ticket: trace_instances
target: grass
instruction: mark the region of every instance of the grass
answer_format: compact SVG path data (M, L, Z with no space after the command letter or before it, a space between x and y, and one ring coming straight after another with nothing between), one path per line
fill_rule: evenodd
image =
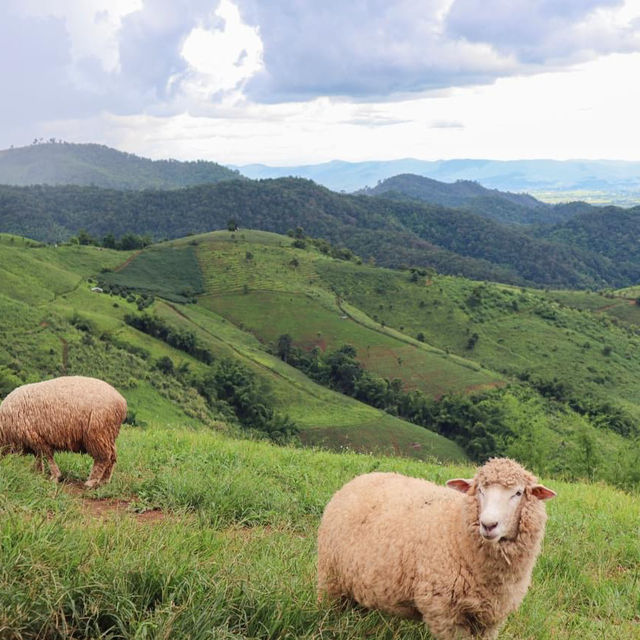
M430 350L416 342L398 338L371 322L369 326L333 303L327 306L316 298L305 294L256 291L245 294L232 294L203 297L199 303L253 334L266 344L275 344L280 335L287 333L293 337L293 345L308 349L318 346L322 351L336 349L345 344L354 346L364 367L382 377L403 379L405 389L418 389L432 396L439 396L446 392L463 392L468 389L492 385L499 381L499 377L477 367L463 367L440 350Z
M202 373L205 367L195 359L131 328L123 322L123 316L136 310L136 306L120 297L93 293L87 280L88 273L100 271L102 256L113 269L115 259L124 260L135 255L126 268L106 275L133 274L126 284L149 287L155 269L156 280L177 294L186 281L194 283L193 273L179 265L194 265L194 246L185 242L136 255L97 250L93 247L28 248L0 245L3 268L13 264L18 274L23 254L28 251L21 287L13 287L9 279L0 280L0 303L3 321L0 325L0 384L4 372L18 371L24 383L63 374L93 375L110 381L123 392L136 419L147 423L164 416L165 421L187 424L204 423L217 428L221 419L208 410L202 398L174 379L163 377L154 367L161 357L168 357L178 366L185 363L193 373ZM279 411L289 414L302 429L301 442L342 450L346 448L429 459L462 461L467 458L459 446L436 434L314 384L297 371L266 352L255 338L199 305L178 306L158 300L153 310L176 326L197 332L200 340L218 356L240 359L271 389ZM79 318L92 329L83 333L70 325ZM173 278L163 277L172 270L183 274ZM46 256L51 255L55 267L47 268ZM169 258L165 267L161 267L163 254Z
M153 425L146 429L125 428L118 441L119 461L111 484L84 496L32 473L30 460L10 456L0 461L0 539L0 635L7 639L64 638L220 638L348 640L371 638L425 640L431 637L422 624L356 608L317 606L315 595L315 538L322 509L334 491L353 476L374 470L393 470L443 483L447 478L473 473L470 468L448 467L397 459L276 447L251 441L237 441L214 433ZM638 579L640 504L637 498L601 485L571 484L545 479L560 495L547 506L550 515L543 553L534 571L533 584L521 608L510 617L500 637L513 640L625 639L633 638L639 621L640 587ZM76 454L57 455L68 484L87 477L90 459Z
M167 299L179 302L189 301L194 295L204 292L204 286L194 247L190 245L175 247L165 245L142 252L133 259L129 264L115 272L108 272L100 274L100 281L110 285L115 283L134 290L161 296Z
M432 346L465 356L490 370L509 376L528 374L550 379L556 377L580 392L588 391L604 399L620 403L640 419L637 384L640 377L640 362L633 355L640 346L637 334L639 316L632 322L623 322L610 315L625 309L630 315L635 309L627 302L584 292L545 292L437 275L428 281L410 282L409 275L382 269L361 269L353 265L337 266L326 262L320 273L346 300L371 317L383 320L387 326L414 336L421 331ZM478 335L474 346L469 348L469 338L474 334Z

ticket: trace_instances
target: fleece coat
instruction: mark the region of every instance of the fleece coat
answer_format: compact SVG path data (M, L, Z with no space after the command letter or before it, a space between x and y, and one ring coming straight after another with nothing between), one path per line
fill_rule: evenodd
M403 616L423 619L432 633L441 640L464 638L494 638L500 625L507 615L517 608L527 591L544 532L546 514L544 505L529 492L536 479L512 460L494 459L481 468L466 494L422 480L393 473L372 473L357 477L337 492L326 507L319 530L318 545L318 597L345 598L364 606ZM525 493L520 505L518 530L515 538L494 543L484 540L479 532L479 517L476 490L481 481L483 486L498 482L506 486L525 485Z
M0 405L0 450L11 453L34 454L42 467L42 457L47 459L53 477L60 478L60 472L53 459L54 451L67 451L87 453L94 458L94 466L87 483L89 487L109 480L116 460L115 441L127 413L127 402L111 385L99 379L77 376L69 376L21 386L10 393Z

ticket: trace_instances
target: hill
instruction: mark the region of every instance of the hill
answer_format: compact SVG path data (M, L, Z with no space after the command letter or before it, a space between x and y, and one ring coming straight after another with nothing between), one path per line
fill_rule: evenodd
M200 305L175 305L167 300L194 293L202 276L194 246L186 242L176 247L153 248L139 255L81 246L46 247L10 236L0 236L0 312L2 316L0 356L0 396L22 383L62 374L94 375L114 383L128 399L133 421L149 422L163 416L166 423L189 424L266 436L285 441L293 432L291 419L304 442L335 448L386 452L426 459L466 460L462 448L441 436L321 386L266 351L255 337ZM92 291L91 274L99 274L103 281L120 273L125 284L112 286L112 296ZM460 365L473 385L494 380L479 368ZM155 331L145 333L136 322L126 319L148 317L139 311L152 307ZM132 294L137 281L154 279L154 293L168 297L155 300L146 292ZM154 265L154 270L140 269L140 262ZM182 278L169 277L178 269ZM163 260L156 260L156 251L161 251ZM113 271L125 262L125 269Z
M366 259L373 258L380 264L392 267L407 265L431 267L441 272L515 284L581 288L624 287L640 281L640 263L627 261L620 264L585 247L535 236L524 228L507 225L464 211L420 203L337 194L306 180L281 179L254 182L236 180L169 191L119 191L77 186L0 187L0 230L51 242L63 241L83 229L100 238L109 233L119 236L129 233L150 234L157 240L225 228L231 219L244 228L254 228L281 233L300 227L308 234L348 248Z
M634 263L640 259L640 248L637 241L640 233L640 206L628 209L623 209L616 207L604 207L590 211L582 211L562 223L538 229L538 236L548 240L565 243L583 249L595 252L612 260L621 265Z
M477 181L488 188L514 192L527 192L553 202L583 199L595 204L609 203L627 206L640 203L640 163L634 162L599 160L571 160L563 161L539 159L502 161L483 159L461 159L428 161L406 158L397 160L354 162L334 161L313 165L273 167L262 165L248 165L235 167L245 176L255 179L275 178L292 176L310 179L336 191L353 192L400 174L415 174L450 183L458 180Z
M463 208L481 216L491 218L500 222L514 224L524 224L561 222L571 215L569 209L555 207L542 202L527 194L504 192L494 189L487 189L478 183L466 180L459 180L454 183L446 183L413 174L402 174L382 181L373 188L368 188L358 192L363 195L382 196L387 198L416 200L452 208Z
M75 184L121 189L170 189L239 178L239 173L213 162L203 161L181 162L173 160L151 160L96 144L75 144L63 142L47 142L24 147L0 150L0 184L22 185L45 184L52 185Z
M377 470L399 472L442 484L451 477L468 477L474 472L453 442L316 384L270 351L279 330L289 330L295 347L330 354L343 339L355 344L369 371L401 375L411 400L419 389L438 395L442 378L451 390L434 403L442 409L431 427L451 431L462 422L494 436L495 444L540 474L559 496L551 502L544 548L524 604L508 618L503 637L571 640L578 628L583 640L628 640L636 632L639 501L634 493L640 484L637 440L614 431L625 423L615 406L638 415L637 331L640 313L630 290L604 296L585 292L540 292L437 275L393 271L329 257L327 245L255 231L224 232L175 240L132 253L79 245L47 247L28 239L0 235L0 396L17 384L63 373L95 374L112 382L126 395L131 411L118 439L118 462L111 484L89 493L80 488L92 460L79 454L57 453L64 483L56 485L34 471L30 458L9 455L0 459L0 627L13 639L170 637L177 640L219 638L363 640L367 638L425 640L424 625L358 609L317 605L315 590L315 543L320 516L332 493L356 475ZM341 454L259 442L239 408L287 409L300 425L300 437L316 428ZM516 375L507 386L487 384L507 378L477 364L489 360ZM343 446L403 454L405 458L354 454ZM124 319L155 318L155 332L146 333ZM625 486L627 493L599 482L569 483L568 478L602 479ZM259 403L239 404L237 395L259 397ZM471 389L469 376L478 376L483 389ZM111 293L94 292L97 277ZM432 462L431 457L458 461L455 466ZM594 402L603 397L615 403L613 409ZM242 394L222 393L236 384Z
M538 472L574 477L597 477L628 487L638 482L633 441L637 437L639 365L629 355L637 349L633 316L604 322L599 307L578 309L589 294L576 292L564 301L543 292L527 291L437 275L392 271L343 259L348 257L323 242L252 231L224 231L164 243L133 253L76 245L48 247L12 236L0 236L0 309L3 319L0 346L0 396L21 383L67 373L96 375L117 384L129 401L134 423L155 420L159 414L177 424L205 425L235 433L251 433L281 442L294 440L336 449L388 452L421 459L482 460L491 455L514 455ZM96 281L106 294L91 291Z

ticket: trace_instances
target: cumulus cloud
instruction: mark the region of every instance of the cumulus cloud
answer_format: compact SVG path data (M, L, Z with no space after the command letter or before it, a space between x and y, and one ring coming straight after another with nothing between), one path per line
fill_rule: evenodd
M514 56L522 64L543 64L549 61L559 64L592 58L597 54L632 51L640 48L640 31L637 24L620 25L611 20L611 10L623 6L622 0L518 0L455 0L445 20L446 34L453 38L463 38L470 42L491 44L494 49L502 54Z
M256 100L277 102L282 100L303 99L318 95L339 95L360 98L378 98L403 92L413 92L445 87L488 83L499 77L537 72L549 65L559 68L606 53L640 50L640 26L636 23L620 24L611 19L611 13L623 4L622 0L397 0L374 0L345 3L341 0L326 0L312 3L299 0L238 0L243 15L250 24L258 25L263 43L265 67L248 86L249 95Z
M366 103L409 100L426 91L433 97L456 87L493 83L497 79L562 69L607 53L640 51L640 0L503 0L322 0L85 0L4 0L0 9L0 36L5 54L0 60L5 99L0 104L0 144L25 138L8 137L7 131L28 131L30 123L95 118L101 115L168 117L183 114L238 120L250 114L252 106L317 104L322 97ZM391 129L405 122L405 118L365 112L346 115L343 121L368 128ZM456 129L463 117L430 118L432 129Z

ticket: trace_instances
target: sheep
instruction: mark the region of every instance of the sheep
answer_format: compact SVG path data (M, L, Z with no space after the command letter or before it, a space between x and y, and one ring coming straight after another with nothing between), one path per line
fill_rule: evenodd
M88 489L109 481L116 461L115 441L127 413L127 401L109 384L99 379L77 376L69 376L21 386L9 393L0 405L0 453L33 454L36 458L36 470L43 471L43 458L47 459L52 479L58 481L62 476L53 456L54 451L69 451L87 453L94 458L93 468L85 484Z
M496 638L500 626L508 614L517 608L528 590L535 561L539 554L547 516L543 501L556 495L516 462L506 458L493 458L478 470L474 478L449 480L446 487L395 473L375 472L356 477L335 493L325 509L318 532L318 600L352 600L363 606L402 616L422 619L434 636L440 640Z

